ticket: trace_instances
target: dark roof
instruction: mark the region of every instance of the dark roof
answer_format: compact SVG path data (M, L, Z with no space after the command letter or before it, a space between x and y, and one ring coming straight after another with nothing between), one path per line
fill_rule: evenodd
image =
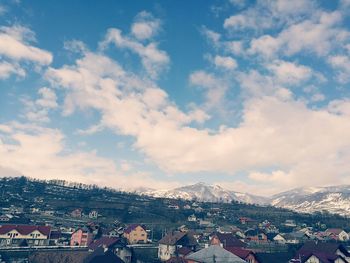
M320 261L320 263L334 263L336 259L341 259L345 262L347 262L344 258L339 255L334 254L334 255L329 254L325 253L317 252L310 252L310 253L298 256L298 258L295 257L295 259L299 259L302 261L299 263L304 263L306 262L313 256L317 257Z
M249 254L254 254L254 252L250 250L245 249L238 247L229 247L231 248L226 248L226 250L228 250L230 252L243 259L246 259L247 258Z
M23 235L27 235L31 233L36 230L43 234L44 235L49 236L51 229L51 227L49 226L44 226L26 225L1 225L0 228L0 234L5 234L13 230L15 230L21 234Z
M185 263L187 262L184 258L180 257L172 257L168 260L164 262L169 263Z
M172 232L164 236L159 242L159 244L161 244L174 245L184 237L188 233L182 232L178 232L178 231L176 232Z
M247 245L247 244L241 241L234 236L233 233L223 233L217 232L213 234L215 235L213 236L217 236L217 237L223 245L225 248L230 247L246 247Z
M84 260L84 263L125 263L124 261L120 259L117 255L113 254L113 252L109 250L106 252L103 251L105 250L101 247L97 249Z
M50 237L48 238L53 239L59 239L61 236L61 231L57 230L52 230L50 233Z
M177 252L179 255L183 255L185 256L192 252L192 250L190 248L186 247L182 247L178 249L177 248Z
M339 249L345 256L349 257L350 255L350 254L344 246L340 244L334 243L316 242L310 241L312 242L307 242L297 251L296 256L298 255L302 255L312 253L321 253L331 255L335 255L337 250Z
M289 261L292 257L291 253L287 252L280 252L276 253L256 253L256 257L259 263L273 263L271 262L285 263L289 262Z
M135 229L135 228L139 226L142 227L146 232L146 228L145 225L137 224L132 224L128 226L124 231L124 232L129 234L129 233Z
M92 243L89 245L89 249L94 250L98 248L99 247L103 247L108 248L112 246L118 242L119 240L118 238L104 237L101 238L96 240Z
M266 235L268 240L273 241L273 239L279 234L277 233L267 233Z

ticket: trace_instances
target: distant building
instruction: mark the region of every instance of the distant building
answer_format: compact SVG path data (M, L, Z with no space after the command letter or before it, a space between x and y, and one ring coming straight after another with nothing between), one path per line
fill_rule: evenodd
M128 241L129 244L146 243L147 243L148 237L147 233L146 228L144 225L136 224L131 224L133 225L129 225L124 231L124 236Z
M158 258L162 261L166 261L175 256L179 253L179 249L187 248L191 250L191 251L195 251L196 248L198 244L194 237L191 234L183 232L182 232L175 231L170 233L165 236L159 241L158 254Z
M248 262L244 260L232 253L226 250L219 245L213 245L206 248L202 249L185 257L188 263L210 263L214 262L219 263L244 263Z
M233 247L225 249L239 257L247 262L252 263L260 263L257 258L256 254L251 250L243 248L237 247Z
M189 216L188 217L188 221L191 222L196 222L197 221L197 217L193 214Z
M82 216L82 209L78 208L79 209L76 209L71 212L71 216L75 218L81 218Z
M89 218L92 219L97 219L98 217L98 212L95 210L93 210L89 212Z
M343 229L337 228L330 228L325 231L325 234L335 240L345 242L349 240L349 234L344 231Z
M326 262L345 263L350 262L350 254L344 246L340 244L335 243L313 242L306 242L296 253L293 260L289 262L306 263L321 263Z
M50 226L46 226L24 225L0 225L0 246L41 246L48 245L51 228Z
M235 237L233 233L226 233L214 232L210 237L210 245L219 245L225 248L239 247L243 248L247 246L247 244L241 241Z
M88 246L93 240L94 235L93 234L87 227L83 227L85 228L80 228L73 232L71 236L70 245L73 246Z

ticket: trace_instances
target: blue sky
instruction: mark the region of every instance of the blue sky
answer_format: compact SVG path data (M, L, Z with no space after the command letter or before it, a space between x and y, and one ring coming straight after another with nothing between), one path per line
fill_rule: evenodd
M21 174L36 178L69 180L127 189L142 187L169 188L200 181L220 185L229 189L265 195L300 186L323 186L349 183L350 169L350 94L349 90L350 74L350 1L275 0L229 0L221 1L4 1L0 3L0 176L15 176Z

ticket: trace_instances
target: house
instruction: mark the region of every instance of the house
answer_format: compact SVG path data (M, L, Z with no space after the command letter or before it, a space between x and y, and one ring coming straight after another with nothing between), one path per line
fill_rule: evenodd
M96 210L93 210L89 212L89 218L92 219L97 219L99 214L98 213Z
M233 233L226 233L214 232L210 237L210 245L219 245L225 248L239 247L243 248L247 246L247 244L241 241L234 236Z
M89 228L85 227L81 228L80 228L73 232L71 236L70 243L71 246L88 246L93 240L94 235L93 234Z
M307 263L339 263L350 262L350 254L344 246L340 244L335 243L315 242L306 242L296 253L294 257L294 262Z
M325 232L326 235L332 237L332 239L336 239L334 240L345 242L349 240L349 234L344 231L343 229L337 228L329 228L331 229L327 229Z
M0 246L44 246L49 244L49 238L51 230L51 226L46 226L24 225L0 225Z
M285 220L284 226L288 227L292 227L292 228L297 226L295 220L290 219L286 219L288 220Z
M305 233L300 231L296 231L298 232L294 232L288 233L283 235L286 244L297 244L302 243L308 240L309 240L310 237Z
M285 263L290 262L290 259L294 256L289 252L277 252L273 253L265 252L257 252L256 255L256 257L259 263Z
M214 262L219 263L242 263L247 262L244 260L232 253L223 248L219 245L213 245L206 248L202 249L185 257L188 263L210 263Z
M102 247L99 247L91 254L86 257L83 261L83 263L124 263L124 261L110 250L106 250Z
M271 242L277 243L280 244L285 244L286 242L285 238L280 234L272 233L267 233L266 236L267 234L267 239Z
M0 216L0 222L9 222L14 216L10 214L4 214Z
M197 217L193 214L189 216L188 217L188 221L191 222L196 222L197 221Z
M257 257L253 251L248 249L237 247L230 247L232 248L227 248L225 249L239 257L247 262L252 263L260 263L257 258Z
M195 251L196 248L198 244L193 235L187 232L185 232L173 231L165 236L159 241L158 252L158 258L162 261L166 261L175 256L178 254L180 248L182 249L185 247L191 250L191 251Z
M146 228L144 225L136 224L131 224L133 225L129 225L124 231L124 236L128 241L129 244L146 243L147 243L148 238Z
M82 216L82 209L78 208L79 209L76 209L71 212L71 216L74 218L81 218Z
M256 242L263 243L268 241L267 236L262 230L258 229L249 229L245 232L246 240Z
M105 250L110 250L122 260L126 263L130 263L132 258L132 253L130 249L125 245L127 245L123 239L119 238L103 237L101 238L96 240L89 245L89 251L94 251L98 249L98 248L102 248Z
M252 219L247 217L241 217L238 219L240 223L244 225L247 224L255 223L255 220Z

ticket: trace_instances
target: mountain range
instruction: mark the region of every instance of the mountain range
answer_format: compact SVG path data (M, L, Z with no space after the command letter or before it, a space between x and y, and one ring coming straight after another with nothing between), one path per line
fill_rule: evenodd
M140 189L139 188L138 193L150 196L177 199L194 200L210 202L227 202L236 201L246 203L262 205L271 205L277 207L281 207L293 210L299 212L313 213L326 211L330 213L346 216L350 216L350 185L325 187L310 187L298 188L277 194L270 197L264 197L241 192L237 192L225 189L218 185L208 185L203 182L166 190Z

